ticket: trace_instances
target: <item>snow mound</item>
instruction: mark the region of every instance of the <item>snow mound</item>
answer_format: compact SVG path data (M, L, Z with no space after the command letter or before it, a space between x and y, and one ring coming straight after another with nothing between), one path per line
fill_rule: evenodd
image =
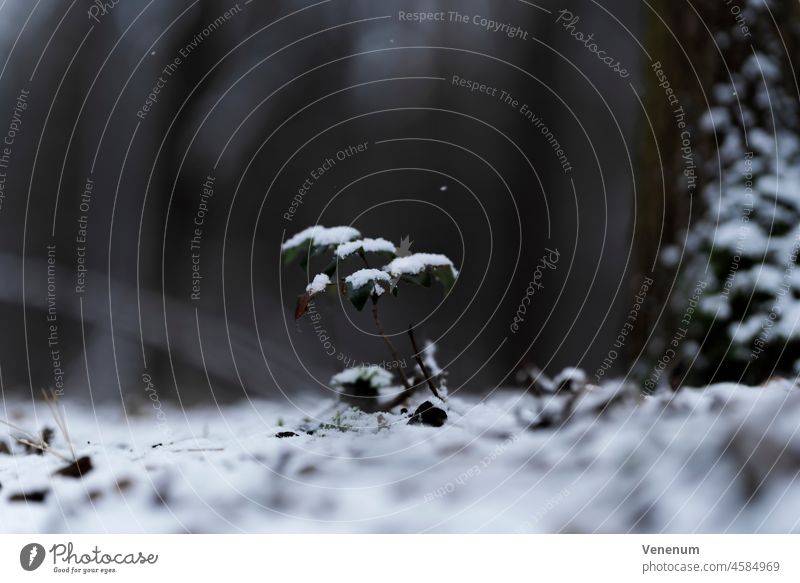
M340 260L346 258L359 251L365 252L377 252L396 253L396 246L391 242L382 238L365 238L340 244L336 249L335 254Z
M338 373L331 378L331 384L335 386L340 386L348 384L352 384L360 380L368 381L374 387L379 388L391 386L394 377L385 369L377 366L366 366L364 367L350 368Z
M374 286L371 293L382 294L385 290L376 282L381 282L390 283L390 278L388 274L383 271L376 269L361 269L346 277L344 281L355 289L359 289L370 284Z
M310 284L306 288L306 292L313 295L320 293L325 290L326 287L332 283L329 276L323 273L316 275Z
M442 428L408 424L409 413L400 411L366 414L331 400L256 401L227 406L180 410L163 405L164 425L149 404L136 411L65 402L67 420L77 456L90 456L94 468L81 479L53 474L65 463L54 456L26 453L8 438L16 431L5 428L0 436L13 454L0 453L0 532L37 533L125 532L134 533L214 532L572 532L800 532L800 489L797 484L800 461L800 390L787 381L756 388L727 384L642 397L636 389L619 383L543 396L512 390L496 391L486 399L451 397L443 405L449 418ZM3 416L29 431L40 431L50 417L46 405L4 401ZM70 450L59 433L52 444L60 453ZM430 396L421 392L408 406L409 412Z
M396 258L382 269L395 277L403 275L415 275L420 273L431 267L450 267L455 278L459 273L454 267L452 262L449 258L442 254L420 253L416 253L408 256Z
M294 235L283 243L281 247L282 251L284 251L298 247L310 241L314 246L326 246L339 245L357 238L361 236L359 231L351 227L345 226L340 226L327 228L322 226L316 225L307 228Z

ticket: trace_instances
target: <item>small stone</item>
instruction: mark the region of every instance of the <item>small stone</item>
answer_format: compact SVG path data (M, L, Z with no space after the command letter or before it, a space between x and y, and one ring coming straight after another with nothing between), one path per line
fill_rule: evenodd
M48 490L37 490L35 491L23 492L9 496L9 501L16 502L32 502L41 503L45 501L45 499L49 492Z
M442 427L447 419L447 415L445 411L435 406L429 401L424 401L415 411L407 424L418 424L427 425L435 427Z
M54 475L76 478L80 478L92 470L93 468L91 460L88 456L84 456L54 472Z

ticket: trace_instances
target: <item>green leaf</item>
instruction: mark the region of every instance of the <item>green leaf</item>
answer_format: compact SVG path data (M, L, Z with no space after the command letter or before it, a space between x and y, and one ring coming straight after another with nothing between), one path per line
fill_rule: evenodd
M455 277L452 268L449 266L442 266L431 269L431 272L434 278L443 286L445 294L449 293L455 283Z
M347 297L351 303L355 306L357 310L361 311L364 307L372 294L372 292L374 285L374 280L373 283L361 286L357 288L353 287L353 285L349 283L347 285Z
M424 287L431 287L434 280L441 284L446 294L451 290L457 277L457 272L448 257L438 254L417 253L402 257L398 257L382 269L391 274L395 281L399 280Z
M335 259L329 263L327 267L324 268L322 272L330 277L331 276L335 273L338 265L337 261Z
M436 267L429 267L419 274L409 275L403 275L401 279L406 282L428 288L432 286L434 280L440 283L444 290L445 294L449 292L455 283L455 277L452 270L449 266L440 266Z
M289 265L295 261L303 254L308 254L308 245L300 245L300 246L289 248L282 252L282 257L285 265ZM310 239L309 242L310 245Z
M382 271L375 269L362 269L345 278L346 286L346 295L353 305L361 312L367 301L372 296L376 301L380 295L374 291L378 285L383 292L388 291L391 285L389 275Z

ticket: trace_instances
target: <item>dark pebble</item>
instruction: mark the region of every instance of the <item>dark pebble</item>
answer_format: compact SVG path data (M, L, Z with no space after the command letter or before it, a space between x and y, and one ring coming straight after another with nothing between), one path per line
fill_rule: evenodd
M32 502L41 503L45 501L45 499L49 492L48 490L39 490L37 491L23 492L13 495L9 497L9 501L16 502Z
M93 469L93 466L91 460L88 456L84 456L53 473L57 475L75 478L79 478L88 473Z
M419 406L412 415L408 423L411 424L418 424L427 425L435 427L442 427L447 419L447 415L445 411L436 407L431 402L427 401Z

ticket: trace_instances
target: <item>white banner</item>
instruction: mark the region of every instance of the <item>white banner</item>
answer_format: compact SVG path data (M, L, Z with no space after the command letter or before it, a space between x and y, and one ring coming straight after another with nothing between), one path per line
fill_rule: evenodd
M722 581L780 582L800 580L797 553L799 538L791 535L287 535L0 535L0 576L4 582L68 580L147 581L219 580L236 581L315 581L333 582L374 581L384 582L433 581L551 581Z

